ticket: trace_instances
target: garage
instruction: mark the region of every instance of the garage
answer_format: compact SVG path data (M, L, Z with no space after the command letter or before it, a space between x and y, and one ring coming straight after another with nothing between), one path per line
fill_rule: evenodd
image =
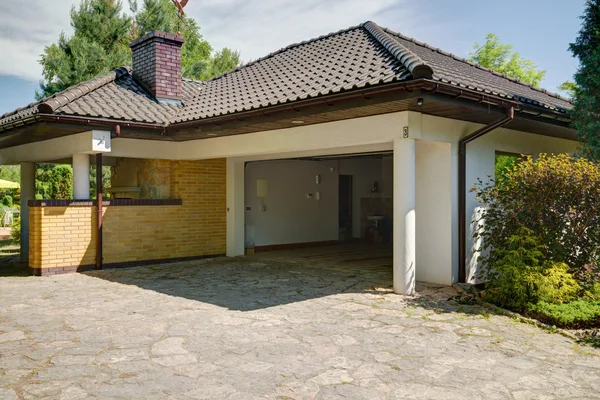
M322 265L356 269L377 269L389 272L391 278L393 255L393 151L377 151L373 152L313 156L309 157L254 161L245 163L244 185L245 189L245 245L247 253L267 252L282 256L304 258L312 262L325 261Z

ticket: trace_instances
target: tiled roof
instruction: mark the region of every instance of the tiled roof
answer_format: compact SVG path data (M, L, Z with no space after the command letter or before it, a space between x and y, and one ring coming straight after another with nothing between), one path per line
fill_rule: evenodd
M208 118L347 91L394 82L423 78L544 107L556 112L565 113L572 107L569 101L557 95L507 77L420 42L379 26L371 21L361 25L289 46L206 82L202 82L184 79L184 91L183 106L160 105L146 90L133 79L130 68L123 67L0 117L0 128L15 125L39 113L46 113L104 118L117 120L165 125Z
M0 126L17 122L40 113L103 118L127 121L160 124L166 125L176 114L179 110L178 106L158 104L148 92L132 78L131 69L127 67L122 67L89 81L83 82L75 86L10 113L0 116ZM188 102L197 95L204 82L184 79L183 86L183 92L184 102Z

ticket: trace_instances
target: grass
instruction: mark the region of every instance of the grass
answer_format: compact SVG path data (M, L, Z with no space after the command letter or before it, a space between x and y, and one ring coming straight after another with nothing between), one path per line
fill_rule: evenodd
M0 277L17 276L29 276L30 274L26 266L20 262L19 258L20 250L20 246L14 239L5 239L0 241Z

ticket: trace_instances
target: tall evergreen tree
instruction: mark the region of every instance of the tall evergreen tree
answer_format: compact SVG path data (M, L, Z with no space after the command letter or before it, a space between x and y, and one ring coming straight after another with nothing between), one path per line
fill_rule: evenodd
M582 143L582 151L583 155L595 161L600 161L600 0L587 0L585 11L581 18L583 20L582 27L575 42L570 44L570 49L574 56L579 59L579 67L575 75L574 100L574 107L571 113L578 136Z
M180 20L175 6L168 0L143 0L138 8L138 0L129 0L129 6L133 19L122 13L122 2L118 0L83 0L78 8L73 7L71 11L71 24L74 29L72 37L61 32L58 42L46 47L40 62L43 68L43 80L35 96L39 99L48 96L81 82L124 65L131 65L131 53L129 46L132 39L152 30L160 30L173 33L180 32L185 41L182 50L182 76L189 78L206 80L235 68L241 64L238 52L225 48L212 56L212 46L202 37L197 21L186 15Z
M122 13L122 3L117 0L83 0L78 8L73 7L71 11L71 25L74 29L74 34L70 37L61 32L58 42L46 47L40 62L43 68L43 80L40 84L40 91L35 93L38 99L66 89L71 86L121 66L130 64L131 54L129 48L131 23L131 19Z

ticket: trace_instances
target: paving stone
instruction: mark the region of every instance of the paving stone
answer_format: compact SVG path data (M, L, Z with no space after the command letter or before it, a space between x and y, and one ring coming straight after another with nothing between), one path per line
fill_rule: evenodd
M180 354L186 354L189 352L182 347L185 340L184 338L178 337L174 337L165 339L154 344L151 351L153 356L160 356Z
M0 388L0 399L3 400L18 400L18 398L16 392L12 389L10 389Z
M419 284L416 297L392 295L390 272L347 267L323 268L328 260L286 262L252 257L208 260L57 276L49 279L31 278L2 278L0 296L0 398L42 399L125 398L164 399L373 399L502 399L539 398L600 399L600 349L581 346L561 336L496 315L483 318L481 307L460 305L448 299L454 295L453 288Z
M13 331L6 333L0 334L0 343L8 342L13 341L18 341L26 339L24 332L20 331Z

